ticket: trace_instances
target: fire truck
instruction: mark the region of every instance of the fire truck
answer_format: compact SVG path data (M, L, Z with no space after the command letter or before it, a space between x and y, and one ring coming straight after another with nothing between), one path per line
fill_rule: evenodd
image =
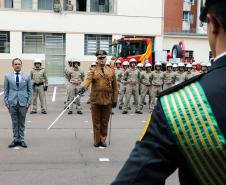
M128 61L132 58L134 58L139 62L143 63L143 64L148 62L152 64L153 60L153 42L151 38L122 38L118 40L114 40L112 45L113 49L114 57L115 57L121 61L121 62Z
M112 46L114 57L115 57L121 61L121 62L128 61L132 58L134 58L139 62L143 64L148 63L154 64L155 61L163 62L163 66L166 62L179 63L177 62L191 63L193 60L193 51L185 49L185 45L184 41L179 41L179 43L174 45L171 50L159 51L154 51L153 46L154 48L154 39L150 38L130 38L124 37L118 40L114 40Z

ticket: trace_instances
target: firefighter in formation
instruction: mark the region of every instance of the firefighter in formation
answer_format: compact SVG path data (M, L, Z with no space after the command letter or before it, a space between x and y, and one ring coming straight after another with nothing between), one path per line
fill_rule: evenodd
M36 114L37 112L37 101L39 97L41 108L41 113L43 114L47 114L47 110L46 97L45 92L47 91L48 87L48 80L47 75L45 69L42 65L42 60L40 59L35 59L33 63L34 63L34 67L32 68L31 75L32 82L33 88L33 103L32 109L30 113L32 114Z

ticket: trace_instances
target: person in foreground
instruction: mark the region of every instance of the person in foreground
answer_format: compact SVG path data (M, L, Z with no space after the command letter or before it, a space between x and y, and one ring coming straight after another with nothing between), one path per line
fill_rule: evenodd
M226 102L226 24L226 0L207 0L200 18L202 22L207 22L207 28L209 43L215 59L211 68L208 73L197 76L182 84L165 91L160 95L158 102L149 120L141 140L137 142L129 158L112 184L113 185L164 185L166 178L172 174L178 167L179 179L181 185L225 185L226 181L226 143L225 139L226 133L226 116L225 112Z
M9 111L12 121L13 136L13 140L12 143L7 147L11 148L19 145L27 149L27 145L24 140L25 123L26 115L28 109L32 102L32 85L30 75L24 74L26 73L21 72L22 64L22 60L18 59L20 58L16 58L12 60L12 66L14 70L13 72L5 76L4 83L4 101L5 105Z

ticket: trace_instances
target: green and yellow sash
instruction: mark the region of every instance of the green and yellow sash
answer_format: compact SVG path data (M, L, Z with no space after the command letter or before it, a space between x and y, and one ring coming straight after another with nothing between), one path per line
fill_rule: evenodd
M200 181L202 185L226 185L226 142L224 137L218 125L214 115L203 90L199 83L195 82L174 93L161 97L161 103L172 133L185 156Z

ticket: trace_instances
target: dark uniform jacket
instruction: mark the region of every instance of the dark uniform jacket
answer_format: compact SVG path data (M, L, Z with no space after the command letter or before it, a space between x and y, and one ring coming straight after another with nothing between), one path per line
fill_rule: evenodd
M166 178L170 175L177 169L179 169L179 179L181 185L199 185L200 183L196 176L196 172L192 170L190 166L176 143L176 141L171 132L160 102L159 100L152 115L150 123L146 132L141 140L137 142L129 158L115 180L111 185L164 185ZM226 137L226 61L226 54L214 62L209 72L206 74L201 75L181 84L174 88L165 92L164 94L169 94L178 90L194 81L198 81L203 89L206 95L215 117L224 138ZM225 173L226 169L222 169Z

